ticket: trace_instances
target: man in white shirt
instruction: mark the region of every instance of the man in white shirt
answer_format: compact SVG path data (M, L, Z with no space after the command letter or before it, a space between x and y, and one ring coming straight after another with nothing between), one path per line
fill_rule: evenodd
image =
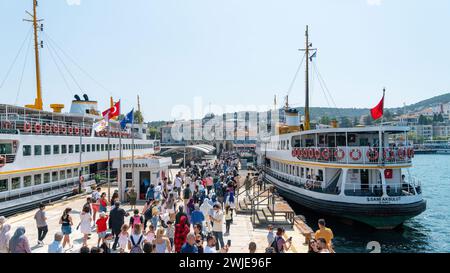
M222 211L221 206L220 204L216 204L212 207L214 211L212 217L211 215L211 219L213 223L213 227L212 229L214 237L217 239L220 244L220 248L218 243L217 245L216 243L216 250L220 250L219 249L224 247L223 234L223 221L224 215Z
M175 188L173 189L177 192L178 196L179 197L180 197L181 191L182 182L181 175L179 174L177 174L175 179L174 186Z

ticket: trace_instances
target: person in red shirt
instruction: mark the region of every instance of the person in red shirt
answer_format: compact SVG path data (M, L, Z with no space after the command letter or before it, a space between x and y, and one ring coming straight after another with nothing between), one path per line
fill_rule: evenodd
M99 247L101 241L103 244L106 236L107 226L108 217L105 212L101 212L100 214L100 218L96 221L98 238L98 243L97 247Z
M175 252L179 254L182 247L186 242L187 234L189 234L190 230L189 226L186 223L187 219L188 218L184 215L180 217L180 221L179 224L176 224L174 238Z

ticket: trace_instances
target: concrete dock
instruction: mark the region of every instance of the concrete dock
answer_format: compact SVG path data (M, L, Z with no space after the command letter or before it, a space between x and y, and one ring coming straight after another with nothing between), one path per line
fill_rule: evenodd
M79 222L79 214L89 194L85 194L72 197L65 200L61 200L46 207L46 212L49 231L44 241L45 245L41 247L37 245L37 230L34 218L35 210L17 215L8 218L7 221L12 227L11 232L13 233L18 226L24 226L26 229L26 235L29 241L33 253L47 253L48 246L53 240L54 234L60 231L59 220L64 209L68 207L73 209L71 214L74 222L73 231L70 237L73 247L69 249L66 245L66 253L77 253L81 247L83 235L76 228ZM232 244L229 250L230 253L248 253L248 246L251 241L255 242L257 246L257 253L264 253L265 249L268 245L266 237L268 233L265 227L254 228L249 215L240 213L234 215L234 222L231 226L229 236L224 236L224 241L231 240ZM307 253L307 246L303 244L306 240L295 225L292 229L286 229L286 239L292 236L293 240L292 248L287 252L294 253ZM97 245L97 235L94 228L91 237L88 241L88 245L92 247ZM129 204L124 204L122 207L131 213ZM141 211L143 207L141 204L136 207ZM170 170L174 174L178 170ZM104 185L103 190L107 190ZM124 221L127 223L129 218Z

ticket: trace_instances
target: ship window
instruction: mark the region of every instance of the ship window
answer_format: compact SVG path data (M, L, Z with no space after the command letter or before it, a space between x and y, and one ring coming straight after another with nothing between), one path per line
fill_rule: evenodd
M61 150L62 154L67 154L67 145L61 145Z
M78 144L76 145L75 146L75 153L79 153L80 151L80 145Z
M74 145L69 145L69 153L73 153L74 151Z
M19 189L20 187L20 177L14 177L16 178L12 178L11 183L11 188L12 190Z
M23 156L31 156L31 146L29 145L24 145L23 148Z
M45 173L44 176L44 183L49 183L50 181L50 173Z
M26 176L23 178L24 182L24 187L30 187L32 184L32 177L30 176Z
M91 145L87 144L86 146L87 150L87 152L91 152Z
M67 178L72 178L72 171L73 170L69 169L67 171Z
M86 165L84 173L87 174L89 174L89 167L87 166Z
M34 177L34 185L40 185L42 182L42 175L40 174L35 174Z
M66 179L65 170L61 170L60 173L60 180L62 180Z
M85 144L84 143L81 147L81 151L84 153L86 150Z
M73 171L73 177L77 177L78 175L78 168L75 168Z
M4 179L0 180L0 192L8 191L8 181L7 179Z
M12 144L6 143L0 143L0 154L12 154Z
M112 149L110 150L116 150L116 145L114 144L112 144Z
M104 144L101 144L101 151L104 151L105 149Z
M59 146L59 145L53 145L53 154L59 154L59 149L60 151Z
M289 140L287 140L286 150L287 149L289 149Z
M34 154L35 156L39 156L42 155L42 146L40 145L35 145L34 148Z
M44 148L44 154L47 155L51 155L51 145L45 145Z
M100 151L100 144L97 144L96 146L96 150L99 151Z
M58 172L56 171L54 172L52 172L52 182L58 181Z
M92 144L91 150L93 151L91 152L95 152L95 148L96 148L95 144Z

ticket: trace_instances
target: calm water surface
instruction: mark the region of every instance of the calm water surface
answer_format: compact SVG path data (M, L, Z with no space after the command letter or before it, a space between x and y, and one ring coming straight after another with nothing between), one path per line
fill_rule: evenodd
M337 252L370 252L366 248L368 242L377 241L381 244L381 251L390 253L409 252L407 253L428 252L432 253L441 252L450 252L450 155L416 155L413 162L414 167L410 169L411 174L419 178L422 183L422 187L423 195L427 202L427 210L420 215L405 222L403 226L395 230L389 231L378 231L359 224L349 225L344 223L340 220L335 218L326 217L327 223L333 230L335 234L334 244ZM309 212L299 206L292 204L297 213L305 216L309 225L315 230L317 221L321 216L313 212Z

